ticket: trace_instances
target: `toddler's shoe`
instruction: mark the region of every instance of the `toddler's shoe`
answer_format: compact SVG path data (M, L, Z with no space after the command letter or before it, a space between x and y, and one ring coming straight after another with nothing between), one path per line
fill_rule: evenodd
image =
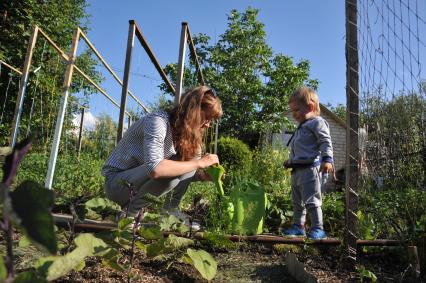
M305 230L301 226L297 224L293 224L289 229L287 229L283 232L283 236L288 237L302 237L306 236Z
M311 230L308 234L308 238L311 239L315 240L327 238L327 236L324 230L320 228L315 227L311 229Z

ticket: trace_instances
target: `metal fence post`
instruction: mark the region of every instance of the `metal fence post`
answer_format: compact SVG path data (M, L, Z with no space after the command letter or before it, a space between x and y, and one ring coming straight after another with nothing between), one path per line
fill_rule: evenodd
M357 254L357 234L358 186L358 168L359 152L358 139L359 117L359 78L358 45L357 22L357 0L345 0L346 22L346 86L347 108L346 154L346 200L345 237L344 242L346 253L345 262L347 267L351 269L355 269Z
M35 46L37 39L39 30L37 26L34 26L28 44L24 65L23 70L21 76L21 82L16 101L14 116L12 124L12 130L10 140L10 146L13 148L16 142L19 130L20 119L22 113L23 103L26 91L30 69L31 64Z
M125 63L122 90L119 119L117 137L117 142L119 142L123 136L124 128L124 119L127 97L129 81L129 76L131 64L132 51L134 46L135 28L136 30L135 23L132 19L129 23L129 26L127 46Z
M76 58L78 43L80 36L80 30L78 27L73 34L71 49L64 79L63 88L63 96L62 96L55 127L54 139L52 145L49 159L48 170L45 181L45 186L48 190L52 188L53 179L56 163L62 130L63 123L67 105L67 102L71 84L73 71Z
M177 105L180 103L180 99L182 91L183 79L184 70L185 58L186 47L187 37L187 24L186 22L182 22L181 36L180 43L179 51L178 66L178 71L176 80L177 80L176 86L176 90L175 95L174 104Z

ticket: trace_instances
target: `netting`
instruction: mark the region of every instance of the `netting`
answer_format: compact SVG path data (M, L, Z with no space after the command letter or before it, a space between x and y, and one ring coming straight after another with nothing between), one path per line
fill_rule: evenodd
M426 162L426 127L425 123L426 107L425 93L426 89L425 74L421 67L425 65L426 39L426 5L425 1L409 0L359 0L358 5L358 37L360 98L360 150L361 156L360 165L363 184L362 189L398 187L424 188L426 184L425 172Z

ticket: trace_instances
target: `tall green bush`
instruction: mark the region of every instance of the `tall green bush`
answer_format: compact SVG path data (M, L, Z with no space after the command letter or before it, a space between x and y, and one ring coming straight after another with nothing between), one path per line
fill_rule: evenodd
M244 173L248 173L251 167L252 161L252 153L248 145L239 140L235 138L229 137L222 137L218 139L218 145L217 145L220 162L225 169L226 172L232 171L236 171Z

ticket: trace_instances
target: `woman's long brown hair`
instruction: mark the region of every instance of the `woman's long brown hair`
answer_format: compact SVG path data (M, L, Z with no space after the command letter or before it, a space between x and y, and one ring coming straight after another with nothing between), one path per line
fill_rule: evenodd
M174 145L181 160L189 160L195 157L201 150L203 139L203 129L201 128L204 121L221 118L222 114L222 108L220 99L215 94L211 88L204 86L199 86L185 93L179 105L174 107L171 111L170 120L172 130Z

